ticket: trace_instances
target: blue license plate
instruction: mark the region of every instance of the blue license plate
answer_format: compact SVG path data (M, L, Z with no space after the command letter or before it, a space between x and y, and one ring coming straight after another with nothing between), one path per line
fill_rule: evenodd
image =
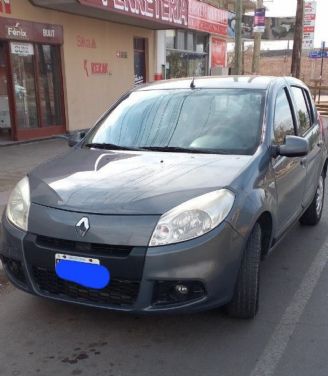
M110 282L110 273L108 269L102 265L101 266L98 259L87 258L61 254L56 254L55 259L55 270L58 277L64 280L76 283L84 287L95 289L102 289L106 287Z

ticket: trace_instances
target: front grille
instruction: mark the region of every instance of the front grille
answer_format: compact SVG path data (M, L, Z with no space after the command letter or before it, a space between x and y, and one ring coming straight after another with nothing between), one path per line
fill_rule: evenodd
M13 259L5 257L2 257L2 260L5 266L7 271L13 279L20 283L24 285L26 285L26 279L24 271L22 265L22 263Z
M79 242L68 240L54 238L43 236L38 235L36 238L36 244L41 247L57 250L64 251L76 251L80 253L90 253L94 255L103 256L126 257L131 253L133 247L129 246L121 246L102 244L95 243Z
M72 282L66 281L61 279L56 275L55 271L41 267L33 266L32 269L33 278L40 292L58 297L67 298L75 301L89 303L94 303L102 305L129 306L133 305L136 301L138 295L140 282L132 281L128 280L112 279L109 285L103 289L98 290L84 287Z

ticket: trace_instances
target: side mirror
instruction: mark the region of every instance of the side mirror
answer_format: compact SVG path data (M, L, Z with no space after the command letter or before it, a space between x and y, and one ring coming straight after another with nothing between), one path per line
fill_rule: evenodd
M68 144L71 148L72 147L79 143L85 136L87 132L85 131L76 131L69 135L68 140Z
M304 138L297 136L286 136L285 142L283 145L275 146L274 148L274 152L275 156L282 155L280 156L293 157L299 157L307 155L309 152L309 145L308 141Z

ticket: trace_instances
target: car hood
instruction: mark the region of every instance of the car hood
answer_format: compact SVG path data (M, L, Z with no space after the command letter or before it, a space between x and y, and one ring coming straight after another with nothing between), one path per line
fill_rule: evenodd
M177 153L120 151L108 151L92 149L74 149L68 153L43 164L36 168L29 174L32 202L40 205L78 212L120 215L132 214L137 215L160 215L187 200L222 187L228 187L250 160L251 156Z

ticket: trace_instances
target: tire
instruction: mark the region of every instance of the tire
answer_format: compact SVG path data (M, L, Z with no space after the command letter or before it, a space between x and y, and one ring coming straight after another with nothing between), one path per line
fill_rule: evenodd
M319 223L320 220L322 215L324 199L325 189L325 184L324 175L322 174L319 179L319 180L315 196L314 196L313 200L308 208L304 213L300 219L300 223L304 225L309 225L313 226Z
M261 250L261 226L257 223L254 227L248 239L244 252L232 300L226 305L225 310L230 317L242 319L251 319L255 317L258 311L259 299L259 290Z

